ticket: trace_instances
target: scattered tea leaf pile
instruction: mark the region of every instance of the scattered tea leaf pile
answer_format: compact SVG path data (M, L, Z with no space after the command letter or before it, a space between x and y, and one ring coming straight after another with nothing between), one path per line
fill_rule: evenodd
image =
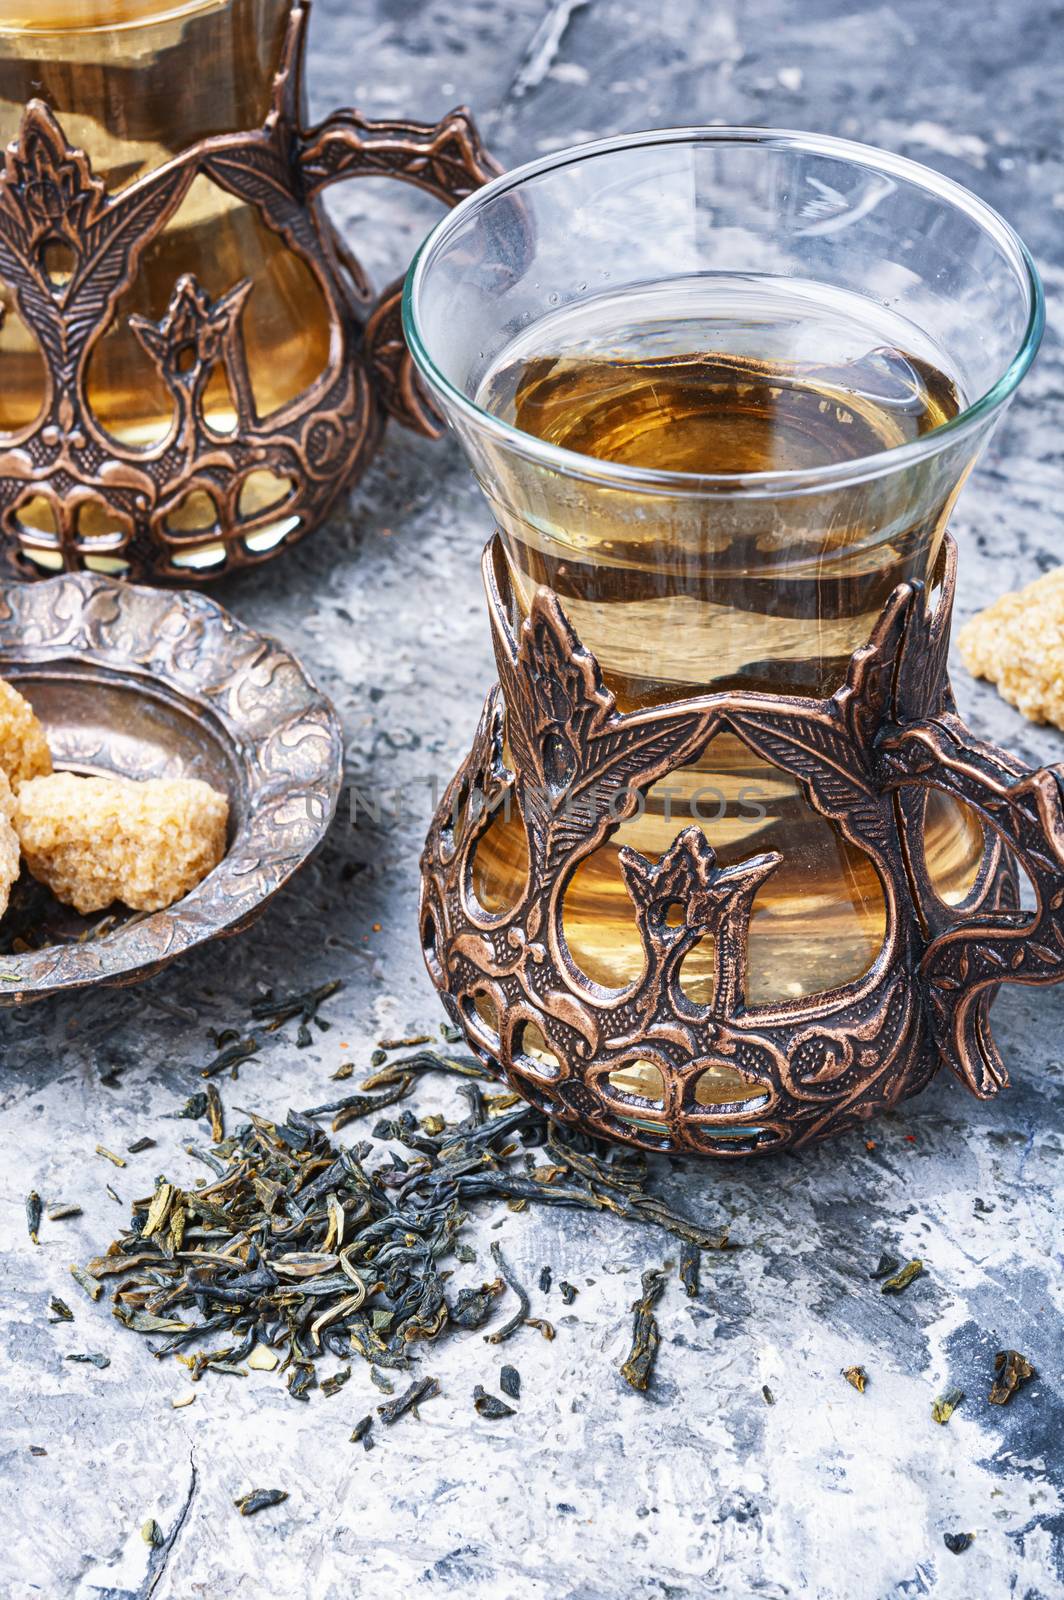
M196 1381L206 1372L244 1372L244 1362L285 1371L290 1395L303 1401L317 1384L315 1362L324 1352L346 1360L359 1355L379 1369L406 1369L419 1346L453 1328L480 1328L511 1294L517 1308L486 1337L497 1344L528 1324L551 1339L552 1325L531 1317L530 1299L495 1244L491 1245L497 1276L490 1283L458 1287L442 1262L473 1259L458 1237L473 1202L505 1200L514 1211L541 1204L604 1212L664 1229L682 1241L689 1284L699 1252L726 1248L728 1235L679 1214L646 1189L647 1169L641 1152L598 1145L580 1134L561 1131L510 1093L487 1097L478 1082L490 1075L471 1057L421 1049L374 1072L358 1093L274 1121L243 1110L244 1121L225 1138L222 1107L213 1087L191 1112L210 1117L215 1140L210 1150L187 1147L214 1170L217 1181L189 1190L160 1177L152 1195L134 1202L131 1227L85 1268L71 1269L85 1291L97 1299L105 1280L114 1280L113 1311L128 1328L152 1338L155 1356L179 1355ZM394 1146L389 1152L369 1140L341 1149L315 1120L330 1115L333 1130L394 1105L428 1072L457 1075L470 1112L457 1124L405 1110L375 1123L373 1136ZM436 1392L436 1380L428 1377L380 1409L389 1422ZM645 1388L657 1340L647 1304L641 1353L633 1353L632 1372ZM504 1415L504 1402L477 1396L478 1409L486 1416ZM339 1372L321 1384L324 1393L336 1393L349 1374ZM306 1007L276 1007L306 1024Z

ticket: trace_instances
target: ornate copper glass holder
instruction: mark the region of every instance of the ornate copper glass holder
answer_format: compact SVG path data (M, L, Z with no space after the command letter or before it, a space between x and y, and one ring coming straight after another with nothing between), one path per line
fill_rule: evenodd
M0 434L0 524L5 565L20 578L87 566L132 577L201 581L270 556L311 530L372 457L386 414L431 435L437 418L418 390L402 338L397 284L375 300L361 267L334 235L317 202L324 188L345 177L384 175L410 182L451 206L496 171L463 108L432 126L406 121L369 122L353 110L339 110L315 128L303 127L302 56L309 5L293 4L271 111L259 129L206 138L112 194L42 101L30 102L0 170L0 273L45 360L45 401L38 419L17 433ZM308 268L324 296L330 327L328 365L310 388L264 419L257 412L242 345L241 315L251 284L243 278L214 301L190 273L179 278L161 320L130 319L134 330L173 399L174 421L164 441L147 449L124 444L101 427L86 396L89 359L146 252L201 175L248 205ZM237 426L224 436L212 429L204 411L204 392L216 367L222 368L233 400ZM249 516L241 515L241 491L250 474L266 472L287 486L284 498ZM206 523L190 529L177 513L195 491L214 509ZM48 528L19 514L42 499L51 507Z
M943 1061L978 1097L989 1097L1009 1081L989 1028L989 1007L1001 982L1052 983L1064 979L1064 769L1029 770L1003 750L978 740L957 716L945 667L956 562L947 538L933 612L920 582L897 587L866 646L854 653L845 682L829 699L741 692L715 693L628 714L619 713L592 654L580 643L553 592L541 587L520 626L498 537L483 561L500 683L488 697L471 752L441 802L422 857L421 930L426 963L449 1011L480 1058L501 1069L519 1093L559 1120L648 1148L731 1157L808 1143L845 1130L924 1087ZM722 868L700 829L689 826L657 861L625 847L620 862L646 960L643 976L626 990L604 990L578 971L565 946L562 900L575 869L633 813L653 782L694 761L721 731L796 780L810 806L875 863L887 907L886 938L870 970L855 983L797 1000L751 1009L745 998L747 931L754 894L780 863L773 852ZM962 904L947 906L935 893L921 847L924 793L933 786L973 807L984 824L985 852L976 880ZM474 897L471 860L500 807L513 803L524 821L529 859L527 883L516 905L492 915ZM715 937L716 980L712 1003L698 1006L680 987L679 971L686 953L706 933ZM737 1085L732 1103L702 1104L695 1090L706 1072ZM649 1069L662 1088L657 1100L629 1092L610 1080ZM1036 909L1019 910L1015 861L1022 864L1035 891Z

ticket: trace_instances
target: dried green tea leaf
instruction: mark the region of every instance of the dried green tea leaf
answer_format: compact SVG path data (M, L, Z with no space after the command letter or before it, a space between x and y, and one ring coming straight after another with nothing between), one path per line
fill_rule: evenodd
M374 1365L370 1366L370 1374L371 1380L378 1389L382 1392L389 1395L394 1393L394 1385L392 1381Z
M225 1046L200 1072L202 1078L211 1078L230 1068L235 1070L241 1063L259 1052L261 1045L257 1037L253 1035ZM206 1104L199 1114L200 1117L206 1113Z
M870 1279L877 1280L892 1276L901 1265L900 1259L888 1253L882 1253L880 1257L877 1266L869 1275Z
M366 1415L359 1420L355 1425L350 1436L350 1442L357 1442L365 1440L372 1427L373 1420L371 1415Z
M576 1297L578 1292L574 1285L562 1279L559 1284L559 1289L563 1302L567 1306L572 1305Z
M70 1264L69 1270L75 1279L93 1301L99 1299L104 1287L103 1283L91 1276L76 1264Z
M284 1502L288 1497L288 1492L276 1488L272 1489L254 1489L233 1501L243 1516L250 1516L264 1509Z
M55 1221L73 1218L83 1214L80 1205L69 1203L60 1203L49 1206L46 1211L47 1218L51 1221Z
M493 1312L495 1299L504 1292L505 1284L501 1277L476 1289L471 1287L460 1290L449 1309L450 1319L456 1326L471 1330L481 1327Z
M761 1390L763 1398L766 1404L770 1406L776 1404L774 1393L766 1383Z
M642 1274L642 1293L640 1299L633 1303L634 1321L632 1347L620 1370L627 1382L637 1391L645 1392L649 1385L655 1363L660 1340L659 1328L652 1309L663 1293L667 1277L666 1270L650 1269Z
M701 1251L689 1241L685 1241L681 1248L679 1270L680 1280L688 1296L693 1298L698 1295L700 1283L700 1273Z
M378 1041L377 1048L384 1052L390 1052L404 1048L414 1048L431 1042L432 1035L426 1034L416 1034L407 1037L383 1039Z
M344 1062L330 1076L332 1080L342 1081L351 1077L354 1069L352 1062Z
M141 1153L147 1149L155 1147L156 1141L149 1136L140 1136L127 1146L127 1152L131 1154L136 1154Z
M110 1367L110 1359L101 1353L97 1352L90 1352L86 1353L69 1353L63 1358L70 1362L90 1364L102 1370Z
M208 1102L206 1093L201 1091L189 1096L180 1110L174 1113L165 1115L178 1119L200 1120L207 1116Z
M974 1535L969 1532L944 1533L943 1541L947 1549L952 1553L957 1554L962 1553L973 1543Z
M479 1415L490 1420L496 1420L515 1414L514 1409L505 1403L502 1399L487 1392L479 1383L473 1390L474 1407Z
M119 1168L124 1168L127 1164L124 1158L116 1154L101 1144L95 1145L95 1153L103 1157Z
M406 1413L411 1411L417 1418L419 1405L426 1399L439 1395L438 1379L430 1376L416 1381L400 1396L377 1407L378 1414L384 1423L391 1425Z
M500 1387L505 1395L513 1399L519 1398L521 1386L520 1373L511 1365L504 1365L500 1370Z
M178 1409L186 1407L194 1402L196 1398L196 1391L190 1390L179 1396L174 1397L171 1401L171 1405L173 1409Z
M39 1194L34 1190L27 1195L25 1203L25 1210L28 1233L31 1240L35 1245L39 1244L38 1232L42 1214L42 1203Z
M29 1445L29 1453L34 1456L39 1457L45 1457L48 1453L45 1447L37 1445Z
M931 1408L932 1417L935 1422L943 1425L947 1423L955 1410L961 1404L965 1397L964 1393L959 1387L951 1386L945 1390L933 1402Z
M540 1271L538 1283L539 1288L542 1293L549 1293L552 1283L552 1270L549 1265L545 1265Z
M65 1302L56 1296L51 1296L49 1300L49 1308L54 1315L48 1320L55 1322L74 1320L73 1312Z
M867 1373L862 1365L854 1365L843 1370L843 1375L849 1384L860 1393L864 1393L867 1382Z
M309 1402L309 1390L317 1385L317 1379L312 1366L308 1364L299 1364L291 1368L288 1381L287 1388L290 1397L299 1401Z
M150 1518L143 1523L140 1530L142 1539L151 1547L161 1546L164 1542L164 1535L157 1522Z
M997 1405L1006 1405L1026 1382L1038 1375L1025 1356L1014 1350L1008 1349L997 1352L994 1359L994 1368L997 1376L988 1395L989 1403Z
M905 1264L901 1270L881 1284L881 1292L885 1294L899 1294L908 1288L910 1284L923 1274L924 1268L922 1260L918 1258L914 1258Z
M321 1390L323 1395L330 1397L339 1391L351 1377L351 1368L347 1366L321 1381Z
M516 1279L503 1258L499 1244L495 1240L490 1247L490 1251L506 1284L518 1298L519 1306L517 1310L507 1323L493 1333L485 1336L487 1342L498 1344L510 1337L527 1319L531 1304L528 1294Z
M211 1083L206 1091L207 1105L207 1110L211 1126L211 1133L212 1141L216 1144L221 1143L225 1138L224 1109L217 1086Z
M250 1009L252 1020L266 1022L266 1032L274 1032L287 1021L299 1016L303 1028L312 1021L318 1022L318 1011L323 1001L344 988L343 980L333 979L314 989L277 999L270 994L253 1003Z

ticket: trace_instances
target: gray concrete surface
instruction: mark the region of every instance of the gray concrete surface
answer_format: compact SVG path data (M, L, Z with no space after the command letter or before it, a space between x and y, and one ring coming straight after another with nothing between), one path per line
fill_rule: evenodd
M329 1013L338 1026L297 1052L286 1029L224 1092L229 1102L275 1112L313 1100L344 1053L363 1061L376 1038L440 1020L414 939L417 852L428 816L428 773L449 771L465 749L491 668L476 562L488 519L457 452L391 430L377 464L341 514L287 559L216 591L243 618L298 648L345 718L350 781L407 787L405 818L352 828L341 816L322 855L245 937L195 955L137 990L83 995L1 1017L0 1375L0 1591L6 1596L242 1600L453 1595L465 1600L621 1600L625 1597L1044 1600L1064 1594L1061 1216L1064 992L1007 992L994 1015L1016 1086L982 1105L947 1078L861 1139L741 1170L663 1167L661 1189L709 1219L729 1218L740 1249L712 1265L696 1302L666 1291L657 1390L642 1399L618 1379L640 1269L668 1253L661 1238L609 1220L507 1212L472 1224L481 1259L495 1237L526 1280L547 1262L581 1288L571 1312L549 1299L559 1336L549 1345L529 1331L509 1347L525 1378L519 1416L492 1426L472 1414L471 1386L496 1379L497 1356L472 1333L426 1353L444 1393L368 1455L347 1441L352 1422L377 1398L362 1367L339 1396L296 1406L273 1376L206 1379L188 1410L170 1407L185 1381L74 1287L66 1269L113 1238L129 1202L162 1168L189 1183L196 1169L178 1149L191 1125L162 1120L197 1084L211 1028L243 1017L259 986L346 979ZM1061 10L1029 1L910 5L811 0L561 0L317 0L308 69L314 111L353 100L369 113L434 116L464 98L508 163L592 135L675 122L736 121L812 128L866 139L941 167L999 206L1029 240L1047 281L1051 327L1039 362L960 506L961 615L1059 560L1064 398L1058 293L1064 273ZM411 193L353 184L330 203L379 282L397 270L434 213ZM1064 757L1063 735L1032 726L957 669L958 697L978 729L1039 761ZM1008 1409L986 1405L994 1350L1005 1344L1026 1351L1041 1374ZM927 1260L927 1276L894 1302L866 1279L881 1247ZM82 1218L44 1226L40 1249L27 1243L22 1199L29 1188L82 1203ZM257 1483L289 1488L285 1505L244 1522L231 1501ZM92 1152L147 1132L160 1144L118 1173ZM969 1395L946 1428L931 1422L930 1400L949 1381ZM152 1516L169 1543L151 1562L138 1528ZM75 1324L47 1324L49 1292L71 1302ZM73 1349L105 1350L107 1370L62 1361ZM557 48L530 51L549 13L557 20ZM870 1373L864 1396L839 1376L855 1360ZM965 1554L948 1552L944 1532L976 1534Z

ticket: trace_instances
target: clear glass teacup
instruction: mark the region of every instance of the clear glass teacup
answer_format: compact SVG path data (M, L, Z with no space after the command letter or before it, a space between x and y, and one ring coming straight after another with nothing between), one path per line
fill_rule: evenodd
M768 1146L796 1134L794 1039L878 995L955 918L1010 907L1014 890L1008 856L980 798L950 779L876 797L892 818L876 848L811 774L808 741L825 757L837 695L851 682L850 706L872 691L853 677L872 635L895 666L883 619L904 585L910 615L906 713L936 714L949 700L935 653L949 617L933 621L923 595L945 571L945 527L961 486L1038 348L1044 314L1038 277L1023 244L999 216L960 186L914 163L840 140L766 130L714 128L647 133L564 151L498 179L459 206L427 239L406 281L406 338L433 400L459 436L497 519L501 544L486 566L503 691L495 756L488 759L485 730L437 819L426 856L424 937L431 971L477 1046L553 1109L625 1137L718 1150ZM891 1044L869 1023L863 1055L910 1064L860 1099L866 1108L928 1077L927 1024L913 1020ZM853 1039L805 1047L818 1097L839 1127ZM627 763L596 783L588 750L605 732ZM778 725L752 738L743 715L768 706ZM672 729L669 759L636 758ZM703 718L690 736L675 731L694 706ZM914 674L916 630L928 664Z

